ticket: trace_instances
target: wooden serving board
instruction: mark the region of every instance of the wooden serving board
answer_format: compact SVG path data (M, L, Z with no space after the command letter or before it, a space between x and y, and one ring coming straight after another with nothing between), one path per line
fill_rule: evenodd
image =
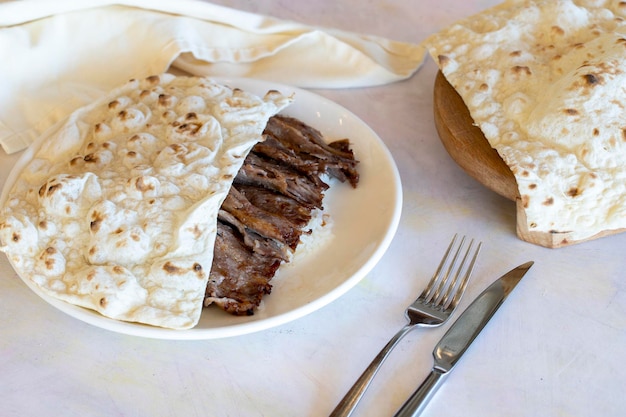
M436 128L443 144L447 151L457 164L471 176L491 190L511 200L515 201L519 196L517 184L513 174L494 148L492 148L480 129L474 123L469 111L460 96L440 71L435 78L434 95L434 115Z
M569 232L554 232L550 233L531 231L527 228L527 223L515 177L496 150L492 148L480 129L475 126L472 118L462 99L442 73L438 72L435 80L434 91L434 120L440 139L447 151L459 166L471 176L491 190L511 200L516 202L516 226L517 234L521 239L534 244L551 248L557 248L626 231L626 229L604 231L590 238L583 240L576 240L572 239Z

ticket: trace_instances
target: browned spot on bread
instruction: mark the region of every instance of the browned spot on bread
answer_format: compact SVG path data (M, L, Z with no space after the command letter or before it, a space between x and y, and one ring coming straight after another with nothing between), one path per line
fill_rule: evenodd
M189 120L193 120L197 119L197 114L194 112L189 112L191 113L187 113L187 116L186 114L185 119Z
M147 191L154 190L154 186L152 183L146 182L145 177L138 177L135 183L135 186L138 190L143 192Z
M101 307L106 308L107 304L107 299L104 297L102 297L99 301L99 303Z
M527 66L523 66L515 65L517 66L513 66L511 70L516 75L531 75L532 73L529 67Z
M583 193L577 188L579 187L572 187L567 191L567 195L570 197L575 197Z
M172 103L172 96L170 95L164 94L160 94L158 98L158 104L162 106L170 106Z
M572 115L570 116L578 115L579 113L576 109L568 108L563 111L568 115Z
M119 274L123 274L124 272L124 268L118 265L115 265L112 270L113 270L114 273Z
M17 243L18 242L20 241L21 237L21 235L19 233L15 232L12 235L12 241Z
M174 275L183 274L184 272L185 271L172 263L168 261L163 265L163 269L164 269L166 273Z
M535 189L537 188L537 184L534 183L529 185L529 189Z
M588 74L583 75L583 77L587 85L592 86L598 85L603 83L603 78L595 74L590 73Z
M183 275L188 272L191 271L195 272L199 279L204 278L203 270L202 266L198 263L194 263L190 269L184 268L179 267L168 261L163 265L163 269L164 269L166 273L173 275Z
M150 95L150 91L145 89L140 92L139 97L142 99Z
M146 78L147 81L152 84L158 84L160 81L160 77L157 75L151 75Z
M69 163L70 166L74 166L78 165L80 161L83 161L83 158L79 156L72 158Z
M100 213L96 211L95 210L92 214L92 218L90 224L90 230L93 232L97 232L100 228L101 224L104 219L104 216Z
M47 258L49 259L45 259L45 266L48 270L52 270L54 268L55 262L54 258ZM57 251L54 247L47 247L45 250L45 254L52 255L58 252ZM40 258L40 259L44 259L44 254L42 254Z
M126 110L123 110L118 113L118 117L122 120L126 120L132 117Z
M88 163L98 163L100 159L99 158L97 155L93 153L89 153L83 157L84 161Z
M448 56L444 55L439 55L438 58L438 62L440 66L441 67L442 67L446 66L449 61L450 63L450 59Z
M121 104L118 100L114 100L108 103L108 108L110 109L114 109L120 105Z
M51 270L54 268L55 262L54 258L48 258L47 260L46 258L45 265L46 269Z
M598 128L594 128L593 130L593 134L594 136L598 136L600 133Z
M520 198L522 199L522 204L524 208L528 208L529 206L530 196L526 195L524 195Z
M62 187L62 185L57 183L53 184L46 187L47 184L44 184L39 190L39 194L41 197L45 196L49 196L53 195L56 191Z
M516 50L511 52L510 51L509 56L514 57L518 57L522 55L522 52L520 50Z
M542 204L545 206L550 206L554 204L554 199L552 197L548 197Z
M485 83L483 83L479 86L479 90L482 91L487 91L489 90L489 86Z
M202 125L201 124L196 122L197 123L184 123L176 127L176 130L182 133L183 132L193 135L197 134L200 129Z
M559 26L554 25L554 26L551 27L552 34L553 33L557 35L564 35L565 33L564 29Z
M93 280L94 277L95 279L96 273L94 270L92 270L87 274L86 278L88 282L89 281Z

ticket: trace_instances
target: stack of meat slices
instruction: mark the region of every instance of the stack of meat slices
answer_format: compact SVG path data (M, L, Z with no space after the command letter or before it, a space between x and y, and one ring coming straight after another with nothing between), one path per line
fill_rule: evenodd
M272 292L270 282L282 262L288 262L299 243L301 234L312 232L306 229L314 210L323 210L322 200L329 185L322 180L324 174L356 187L359 179L356 161L347 139L326 143L319 131L294 118L278 115L270 119L264 132L265 140L255 145L235 179L230 191L219 212L213 264L205 296L205 306L213 304L234 315L252 315L264 295Z

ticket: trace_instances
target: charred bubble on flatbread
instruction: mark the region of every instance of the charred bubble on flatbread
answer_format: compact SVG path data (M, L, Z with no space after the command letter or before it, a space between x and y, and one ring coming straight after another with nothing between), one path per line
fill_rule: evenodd
M268 119L287 106L293 100L273 90L261 97L214 82L208 78L184 77L163 74L129 82L98 102L74 112L66 122L43 137L33 148L32 157L19 174L0 214L0 245L17 271L49 296L97 311L110 318L176 329L192 328L200 317L212 263L219 210L230 189L231 184L252 147L261 140Z
M474 121L511 169L516 178L526 219L525 229L548 234L567 233L571 241L582 241L608 231L626 228L626 99L626 9L621 1L560 0L532 1L508 0L493 8L458 22L426 40L430 53L447 79L463 99Z

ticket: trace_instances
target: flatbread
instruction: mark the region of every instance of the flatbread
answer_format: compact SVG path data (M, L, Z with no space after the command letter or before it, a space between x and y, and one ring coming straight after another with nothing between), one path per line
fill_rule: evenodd
M219 84L207 78L184 77L162 74L141 80L133 80L92 105L79 110L33 146L32 157L19 175L4 204L0 217L0 245L17 271L50 296L97 311L110 318L176 329L195 327L199 319L212 261L218 211L249 150L260 140L268 119L289 104L292 99L272 90L262 97Z
M566 234L572 242L586 240L607 231L626 228L626 41L626 6L621 1L563 0L529 1L511 0L459 22L427 39L426 45L445 77L462 97L474 121L514 173L519 189L526 230L551 235Z

